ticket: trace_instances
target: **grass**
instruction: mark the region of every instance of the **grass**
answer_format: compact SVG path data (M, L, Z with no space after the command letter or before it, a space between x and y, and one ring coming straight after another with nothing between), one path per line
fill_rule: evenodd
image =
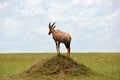
M110 53L112 54L104 53L89 53L91 54L87 53L85 54L81 53L77 54L78 53L72 53L71 56L72 59L78 63L82 63L89 67L92 71L96 73L97 74L88 75L90 76L82 75L77 76L67 75L58 75L44 76L37 77L37 79L33 78L27 79L30 80L80 80L78 79L83 80L120 80L120 54L118 53ZM30 66L34 64L39 60L43 60L47 58L50 58L57 55L55 54L49 54L45 53L47 54L0 54L0 80L4 80L9 78L9 76L10 76L21 73L24 71L25 71L30 68ZM22 80L24 79L17 78L15 79L13 80Z
M53 54L52 55L44 54L0 54L0 76L11 75L16 74L25 70L29 68L33 63L39 59L41 59L41 60L48 57L52 56Z

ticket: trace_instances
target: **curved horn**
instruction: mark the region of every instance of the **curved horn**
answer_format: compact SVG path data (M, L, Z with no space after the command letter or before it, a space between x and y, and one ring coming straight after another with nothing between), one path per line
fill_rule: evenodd
M55 25L54 28L56 27Z
M51 22L49 22L49 26L51 26Z
M52 27L55 23L55 22L52 24Z

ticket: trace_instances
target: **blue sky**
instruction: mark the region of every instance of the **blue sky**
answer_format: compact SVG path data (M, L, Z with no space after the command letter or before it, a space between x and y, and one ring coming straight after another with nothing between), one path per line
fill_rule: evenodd
M120 1L118 0L0 0L0 52L54 52L56 51L54 42L52 38L52 36L48 36L48 23L51 22L56 22L56 28L68 33L72 36L72 42L71 44L72 52L92 52L96 51L100 52L109 51L113 51L120 52ZM63 44L61 46L61 51L65 53L66 50Z

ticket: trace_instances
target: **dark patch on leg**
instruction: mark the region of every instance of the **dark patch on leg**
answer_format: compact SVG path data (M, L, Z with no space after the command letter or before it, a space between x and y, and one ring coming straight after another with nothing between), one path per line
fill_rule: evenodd
M68 48L70 47L70 42L66 39L68 38L63 38L63 41L67 49Z

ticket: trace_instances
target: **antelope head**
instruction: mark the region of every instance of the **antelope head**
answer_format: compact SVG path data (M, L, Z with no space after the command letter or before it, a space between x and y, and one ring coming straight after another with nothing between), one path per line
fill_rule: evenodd
M56 23L54 22L51 26L51 24L50 22L48 28L49 26L49 30L48 35L49 35L53 32L55 27L57 26L53 25Z

